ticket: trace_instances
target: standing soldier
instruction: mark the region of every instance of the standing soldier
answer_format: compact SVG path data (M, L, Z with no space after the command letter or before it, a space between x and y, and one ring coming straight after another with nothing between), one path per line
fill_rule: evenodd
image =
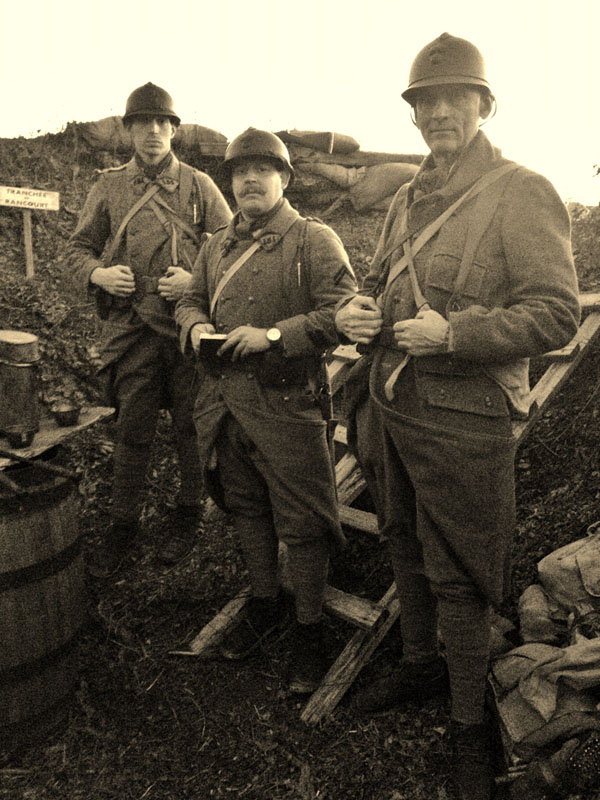
M402 95L413 109L415 122L431 151L412 182L400 189L389 210L371 269L361 293L337 310L337 330L370 349L370 384L354 418L357 453L375 501L383 534L389 541L400 609L403 656L397 669L357 697L362 710L380 710L443 692L450 685L453 778L461 800L489 800L491 793L489 728L484 715L491 607L500 605L507 589L510 546L515 522L514 475L515 446L510 417L527 415L529 403L528 358L565 345L577 331L579 312L577 283L571 254L569 217L564 205L547 179L503 158L478 127L490 114L495 102L485 77L483 57L469 41L444 34L424 48L412 64L408 89ZM445 649L445 662L438 654L438 626Z
M117 414L111 523L89 567L92 574L104 577L115 572L124 559L136 533L150 451L160 408L169 407L174 426L181 480L178 504L169 517L167 538L158 556L164 564L173 564L190 552L196 542L202 484L192 417L193 401L192 392L193 364L184 360L178 349L173 314L174 304L187 286L203 232L211 232L231 219L230 210L212 179L178 160L170 149L179 122L170 94L149 82L129 95L123 122L131 135L135 155L126 165L101 171L92 187L69 245L69 256L81 288L94 295L101 324L101 372Z
M321 618L330 544L341 535L323 411L322 355L337 340L332 316L337 301L354 290L355 282L344 248L333 230L318 221L302 218L282 195L294 175L286 147L275 134L250 128L233 140L227 150L223 166L239 208L232 221L202 246L190 284L176 308L176 320L181 329L182 347L198 351L205 373L196 399L195 418L202 462L217 461L209 482L220 505L231 512L249 574L252 592L246 616L225 639L220 650L227 659L244 659L282 622L277 575L278 539L287 545L290 575L295 593L298 636L289 688L298 694L313 691L324 673ZM223 334L224 341L213 360L202 359L207 334Z

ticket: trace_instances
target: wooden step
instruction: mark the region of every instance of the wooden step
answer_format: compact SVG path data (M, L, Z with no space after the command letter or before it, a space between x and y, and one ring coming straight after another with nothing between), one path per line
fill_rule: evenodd
M359 466L353 455L346 453L337 463L335 469L336 481L338 497L338 502L343 505L350 505L367 487Z
M340 521L343 525L372 534L378 535L379 533L377 518L375 514L343 504L338 506Z
M545 362L553 362L570 361L578 354L581 348L580 344L572 340L570 343L561 349L552 351L545 353L538 357L541 360Z
M535 422L578 365L587 349L600 334L600 312L593 312L585 319L571 343L579 346L577 352L571 360L551 364L536 384L531 393L532 408L527 420L515 420L512 425L513 433L519 444L522 442Z
M315 724L332 711L365 665L378 645L383 639L399 615L399 606L395 594L395 587L393 583L384 596L377 605L387 613L379 627L370 631L360 630L355 633L325 676L320 686L312 695L302 712L301 719L308 724Z

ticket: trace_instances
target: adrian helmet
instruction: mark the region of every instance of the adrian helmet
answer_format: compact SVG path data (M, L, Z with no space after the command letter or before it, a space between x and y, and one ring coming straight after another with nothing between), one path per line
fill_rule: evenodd
M126 124L137 116L147 115L168 117L176 127L182 122L179 117L175 112L172 98L168 92L148 81L148 83L134 90L129 96L127 100L125 113L122 119L123 123Z
M224 158L219 170L223 178L229 178L231 174L231 167L237 162L245 158L256 157L268 158L286 169L290 176L290 184L294 176L294 171L287 148L281 139L273 133L250 127L231 141L226 150Z
M486 79L484 59L480 51L469 41L444 33L424 47L417 55L412 64L410 71L408 88L402 93L402 97L411 105L415 104L418 91L422 88L447 84L465 84L484 88L491 96L491 90Z

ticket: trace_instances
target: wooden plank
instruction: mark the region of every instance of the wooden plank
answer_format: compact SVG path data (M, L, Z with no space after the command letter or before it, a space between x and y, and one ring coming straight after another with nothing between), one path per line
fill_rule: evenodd
M106 419L114 414L114 408L102 406L94 406L83 410L76 425L72 426L61 427L50 417L46 415L41 416L39 429L36 433L30 446L18 449L10 448L6 439L0 436L0 447L5 451L13 451L16 455L28 458L35 458L47 450L73 435L89 427L102 419ZM16 462L8 457L0 457L0 470Z
M535 422L547 406L555 393L559 390L578 365L590 344L597 338L600 331L600 312L593 312L584 320L572 342L580 346L574 358L567 362L551 364L531 391L532 410L527 420L515 420L512 426L514 434L519 444L521 443Z
M347 431L346 426L338 422L334 431L334 441L340 444L347 445Z
M31 280L34 276L33 246L32 243L32 211L26 208L23 212L24 238L26 265L26 278Z
M582 309L587 310L600 310L600 293L596 292L587 292L579 294L579 298L580 304Z
M387 610L383 609L374 601L344 592L334 587L327 585L325 590L323 606L325 611L340 619L350 623L362 630L371 631L377 628L387 617Z
M327 584L324 591L323 609L329 613L364 630L371 630L383 622L380 618L382 614L381 608L373 601L350 594ZM287 546L280 542L278 559L279 563L279 582L282 588L290 594L294 594L293 582L289 570L289 560Z
M357 631L350 640L325 676L320 686L313 694L302 711L301 720L308 724L315 724L332 711L351 685L360 671L369 660L372 654L399 616L399 605L395 596L395 587L393 584L377 605L383 610L387 610L387 616L380 626L373 631Z
M333 394L338 391L344 384L353 365L360 357L354 345L341 345L334 350L332 354L332 359L327 366L327 371L331 394Z
M377 518L375 514L354 508L348 505L339 505L338 509L339 511L340 522L344 525L372 534L378 535L379 533Z
M208 622L190 643L188 650L178 651L171 651L171 655L181 655L198 656L208 654L222 639L235 622L245 607L251 595L250 587L246 586L230 601L222 609L212 620Z
M548 352L539 356L539 359L545 362L551 362L570 361L576 356L580 349L581 345L572 341L568 345L561 349Z
M359 466L353 455L347 453L337 462L335 471L338 497L338 502L343 505L350 505L367 487Z

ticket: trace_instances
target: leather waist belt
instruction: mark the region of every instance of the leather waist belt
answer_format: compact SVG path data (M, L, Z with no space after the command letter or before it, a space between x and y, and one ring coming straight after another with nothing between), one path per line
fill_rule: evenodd
M135 281L136 285L136 295L141 296L147 294L158 294L158 282L162 276L151 276L141 275L143 276L136 275Z

